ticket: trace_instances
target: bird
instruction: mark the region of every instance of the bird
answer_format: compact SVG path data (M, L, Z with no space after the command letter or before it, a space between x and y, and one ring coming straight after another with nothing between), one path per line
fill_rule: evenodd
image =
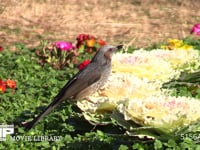
M92 59L90 63L71 78L54 98L52 102L47 106L43 112L42 112L36 117L31 121L23 123L23 126L28 130L29 130L35 126L40 120L48 114L55 108L63 101L66 100L73 101L73 102L80 99L86 98L93 93L94 93L104 85L108 79L110 75L111 71L111 65L112 57L115 52L123 47L123 45L114 46L110 45L104 45L98 50Z

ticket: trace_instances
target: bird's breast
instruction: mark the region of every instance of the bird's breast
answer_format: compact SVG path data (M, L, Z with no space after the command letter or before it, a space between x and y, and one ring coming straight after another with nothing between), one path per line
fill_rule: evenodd
M76 95L76 98L81 99L91 95L92 94L96 92L103 86L104 86L107 81L109 77L111 72L111 68L107 66L107 68L103 68L99 69L101 70L101 76L99 80L92 84L82 91Z

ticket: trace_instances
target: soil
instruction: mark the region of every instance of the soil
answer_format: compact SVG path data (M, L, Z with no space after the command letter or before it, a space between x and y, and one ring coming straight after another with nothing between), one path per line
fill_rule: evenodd
M94 35L105 40L110 44L122 43L128 45L132 45L135 47L146 47L153 43L165 41L169 38L176 38L180 39L190 35L190 31L194 24L200 23L200 0L109 0L41 0L0 0L0 46L7 47L11 47L16 43L22 43L29 47L36 47L42 39L53 41L61 40L74 42L77 36L81 33L85 33Z

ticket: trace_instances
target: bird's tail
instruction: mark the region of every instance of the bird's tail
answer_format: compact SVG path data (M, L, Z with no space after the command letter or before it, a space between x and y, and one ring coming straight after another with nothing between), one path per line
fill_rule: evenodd
M39 121L53 110L59 103L60 102L56 103L52 102L43 112L31 121L29 122L24 123L23 126L28 130L29 130L35 126Z

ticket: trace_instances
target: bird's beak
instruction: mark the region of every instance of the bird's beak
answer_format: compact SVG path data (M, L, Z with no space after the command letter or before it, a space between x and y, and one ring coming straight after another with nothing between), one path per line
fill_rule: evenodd
M111 50L114 52L118 52L117 51L123 48L123 45L119 45L115 47Z
M123 47L123 45L120 45L116 46L117 50L124 48Z

